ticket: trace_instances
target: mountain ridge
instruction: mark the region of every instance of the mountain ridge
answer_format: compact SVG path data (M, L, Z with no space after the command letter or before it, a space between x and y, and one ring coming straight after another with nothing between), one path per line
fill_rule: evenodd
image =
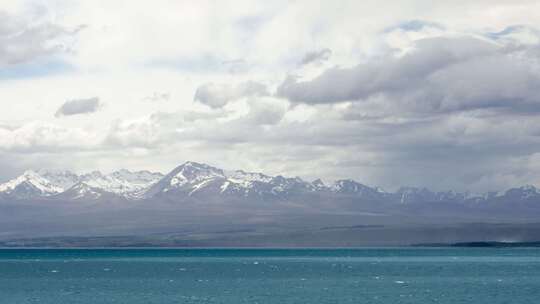
M490 192L479 195L472 195L468 192L461 193L452 190L435 192L426 188L402 187L394 192L387 192L378 187L371 187L350 179L341 179L328 186L320 179L309 182L297 177L272 176L257 172L249 172L242 170L225 170L202 163L187 161L166 174L147 171L133 171L122 169L106 174L97 171L81 174L76 174L70 171L36 170L38 171L27 170L20 176L0 185L0 196L9 199L30 199L37 198L75 200L97 200L114 198L128 200L150 200L157 197L173 200L182 200L188 198L240 198L246 200L271 200L284 201L296 199L303 196L310 199L314 195L323 196L330 200L334 198L346 196L369 202L392 202L400 204L446 202L475 204L493 202L516 201L521 202L540 201L540 191L532 185L509 189L503 192Z
M70 199L66 194L75 191L77 187L80 191L84 188L97 190L114 195L122 196L128 198L136 198L141 190L145 189L150 184L155 182L164 176L160 173L155 173L147 171L131 171L123 169L108 174L104 174L98 171L94 171L82 174L76 174L70 171L65 170L59 171L40 169L41 170L26 170L23 174L0 185L0 194L11 199L18 199L45 198L43 197L56 198L61 197Z

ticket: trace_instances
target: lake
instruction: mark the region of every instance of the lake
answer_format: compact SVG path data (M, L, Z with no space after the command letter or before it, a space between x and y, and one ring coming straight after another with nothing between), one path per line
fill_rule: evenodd
M131 303L311 303L490 303L536 303L540 297L540 248L366 248L362 249L10 249L0 250L0 303Z

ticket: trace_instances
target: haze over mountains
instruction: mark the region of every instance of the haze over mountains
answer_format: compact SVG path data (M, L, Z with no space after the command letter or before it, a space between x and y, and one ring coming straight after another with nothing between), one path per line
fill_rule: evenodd
M100 237L82 245L101 245L108 246L142 244L170 246L186 245L295 246L344 246L394 244L410 244L423 242L500 241L505 239L528 241L535 240L540 230L540 191L533 186L525 186L504 191L476 195L452 191L436 192L423 188L404 187L394 192L389 192L346 179L326 185L320 179L310 182L297 177L272 176L239 170L227 171L201 163L186 162L165 175L153 172L120 170L109 174L97 172L78 174L67 171L30 170L18 177L0 185L0 240L4 240L4 245L64 245L79 246L82 238ZM53 237L53 243L34 240ZM109 242L101 243L101 237L114 238Z

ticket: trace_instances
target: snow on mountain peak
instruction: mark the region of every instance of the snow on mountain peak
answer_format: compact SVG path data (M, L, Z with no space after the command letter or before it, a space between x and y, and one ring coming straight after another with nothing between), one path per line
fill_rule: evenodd
M103 192L99 189L92 187L84 182L80 182L61 194L61 197L63 197L74 200L87 199L96 200L102 197Z
M327 188L323 181L321 179L317 179L315 180L311 183L314 187L314 190L320 190L325 189Z
M534 186L528 185L507 190L506 192L490 193L483 195L450 191L434 192L424 188L404 187L394 192L387 192L377 187L370 187L349 179L338 180L328 187L319 179L307 182L298 177L289 178L280 175L274 176L240 170L227 171L205 164L188 161L173 170L165 176L160 173L145 171L132 171L123 169L107 174L96 171L79 175L69 171L41 170L36 171L28 170L18 177L0 185L0 193L3 197L21 199L41 197L82 200L101 200L121 198L134 199L148 199L158 195L166 195L173 199L183 199L190 196L201 198L213 198L217 196L242 197L249 199L275 199L279 200L296 199L304 194L317 192L324 193L324 197L336 194L340 197L349 197L360 200L411 203L451 202L460 203L478 203L488 201L519 201L530 202L540 199L540 191Z
M79 176L71 171L63 170L55 170L41 169L36 172L40 177L45 178L53 184L65 190L71 187L78 182Z
M132 196L136 197L141 194L139 193L157 182L164 176L159 173L153 173L146 171L141 171L133 172L123 169L105 175L97 171L86 174L80 176L80 181L93 188L100 189L109 192L125 196Z
M223 178L225 177L224 172L220 169L212 167L208 165L189 161L174 169L174 170L166 176L170 179L169 184L172 187L180 187L187 184L191 184L218 177Z
M247 185L251 184L253 182L260 182L267 183L271 181L273 177L262 174L263 173L246 172L242 170L237 170L230 172L226 173L226 177L231 181Z
M8 194L13 194L19 197L25 197L33 195L47 196L61 192L65 190L59 185L54 183L40 175L38 172L31 170L27 170L20 176L5 183L0 185L0 192L4 192Z
M354 193L363 191L368 190L374 190L374 189L361 184L353 180L349 179L346 179L342 180L337 180L332 187L332 190L338 192L347 192Z
M524 191L532 192L537 193L538 191L536 187L532 185L528 184L529 185L525 185L519 188L520 189Z
M510 189L505 192L504 196L508 197L512 197L516 199L527 199L538 196L540 194L538 190L535 186L530 185L526 185L524 186Z
M159 173L153 173L146 171L132 172L125 169L105 175L98 171L94 171L86 174L78 175L69 171L51 170L41 169L37 171L27 170L20 176L0 185L0 193L5 193L12 196L22 198L26 198L38 196L50 196L65 192L73 187L77 186L82 189L81 183L92 189L97 189L117 194L128 196L134 196L143 191L148 187L161 179L163 175Z

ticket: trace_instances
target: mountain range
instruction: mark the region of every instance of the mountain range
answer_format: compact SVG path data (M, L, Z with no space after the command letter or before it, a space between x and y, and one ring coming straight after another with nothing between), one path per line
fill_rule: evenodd
M436 192L425 188L403 187L394 192L387 192L378 187L371 187L349 179L338 180L328 186L320 179L310 182L297 177L271 176L260 173L246 172L242 170L228 171L205 164L188 161L166 174L144 171L130 171L124 169L107 174L96 171L85 174L77 174L67 171L40 170L36 171L28 170L20 176L0 185L0 198L4 200L30 200L34 199L76 201L106 201L110 200L147 201L155 199L180 202L197 200L208 201L231 200L256 202L257 201L303 202L316 200L337 200L345 198L359 202L406 204L433 203L477 204L509 203L540 203L540 191L533 186L528 185L501 192L491 192L480 195L452 191Z
M426 188L404 187L392 192L346 179L327 184L321 180L307 181L297 177L273 176L239 170L230 171L195 162L186 162L165 175L153 172L121 170L106 174L97 171L81 174L65 171L41 170L25 172L20 176L0 185L0 246L185 246L349 246L404 245L420 243L445 243L487 241L538 241L540 233L540 191L533 186L522 186L503 191L476 195L451 191L432 191Z

